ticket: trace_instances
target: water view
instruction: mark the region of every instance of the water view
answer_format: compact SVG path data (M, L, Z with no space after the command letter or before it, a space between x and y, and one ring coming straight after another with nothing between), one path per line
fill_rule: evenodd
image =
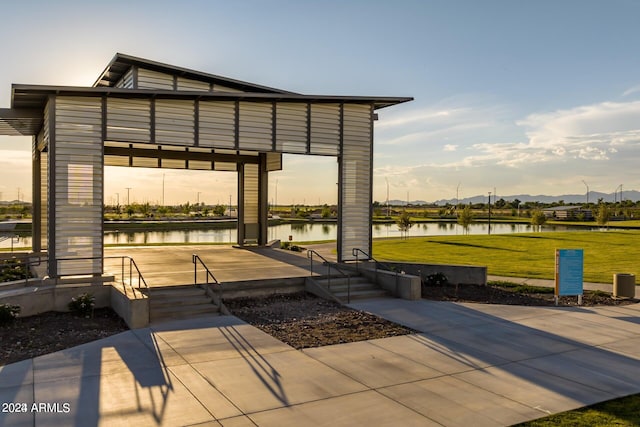
M105 244L130 244L179 243L189 244L194 243L236 243L236 228L227 229L157 231L139 232L109 231L105 232ZM337 236L337 223L305 223L303 224L282 224L268 227L269 240L279 239L283 241L288 241L290 235L293 241L299 242L323 240L335 240ZM425 223L415 225L409 230L408 237L446 235L464 235L463 227L456 223ZM491 225L491 234L524 233L534 231L533 226L526 224L511 224L497 223ZM400 238L401 234L396 224L374 224L372 228L374 238ZM0 241L0 248L22 248L31 246L31 236L13 236ZM544 225L541 231L560 231L585 230L584 227L557 225ZM488 224L484 223L470 224L469 234L488 234Z

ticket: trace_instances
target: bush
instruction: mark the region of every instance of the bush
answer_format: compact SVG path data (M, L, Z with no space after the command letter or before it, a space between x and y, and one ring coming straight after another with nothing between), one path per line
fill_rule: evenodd
M12 281L25 279L25 277L30 277L27 268L20 260L14 259L8 259L0 262L0 282Z
M449 283L447 277L442 273L433 273L435 274L428 275L424 283L427 286L444 286L448 284Z
M289 250L288 249L290 248L291 244L290 242L286 241L285 242L281 242L281 249Z
M76 297L72 298L68 305L69 311L79 316L88 317L92 316L95 303L95 297L91 294L87 293L83 293Z
M17 317L21 310L20 306L8 304L0 304L0 325L7 324L11 322Z

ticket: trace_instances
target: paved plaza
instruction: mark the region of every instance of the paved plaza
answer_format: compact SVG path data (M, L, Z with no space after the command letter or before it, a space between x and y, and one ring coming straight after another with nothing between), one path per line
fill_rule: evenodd
M108 338L0 368L0 402L26 404L27 413L0 413L0 426L112 426L285 426L289 425L352 426L429 426L491 426L508 425L614 398L640 392L640 306L580 308L529 307L400 300L388 298L352 304L355 308L363 309L422 331L411 335L323 347L298 351L230 315L172 322L125 332ZM54 404L40 411L32 411L32 402Z

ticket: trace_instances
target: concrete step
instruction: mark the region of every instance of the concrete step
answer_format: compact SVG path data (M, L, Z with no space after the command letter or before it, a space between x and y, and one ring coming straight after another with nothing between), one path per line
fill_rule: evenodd
M181 286L161 287L149 288L148 292L151 299L152 298L174 297L181 296L185 296L200 295L204 294L204 289L190 285L185 286Z
M367 279L361 276L353 276L348 279L344 277L332 277L330 281L327 279L316 279L316 281L319 285L327 287L330 283L331 287L344 285L345 287L350 282L352 287L355 285L369 283Z
M182 297L178 298L171 298L167 297L159 299L153 298L150 299L150 310L159 309L165 307L173 307L188 306L202 304L211 304L212 302L211 298L203 294L202 295L198 295Z
M350 295L350 300L373 298L388 296L387 292L376 285L370 282L365 278L361 276L353 276L348 279L343 277L330 278L332 280L324 279L316 280L316 283L328 290L333 295L341 301L346 303Z
M212 315L219 314L220 310L219 306L213 304L211 298L206 295L205 289L192 286L175 286L169 287L150 288L148 292L150 308L150 321L155 322L176 319L182 319L205 315Z
M387 291L380 289L375 289L361 290L355 291L352 289L350 294L350 301L374 298L378 298L388 296ZM346 303L349 298L348 292L345 291L337 292L332 294L341 300Z
M153 322L176 319L182 319L205 315L219 315L219 306L209 303L205 304L199 304L161 307L159 308L154 308L150 310L150 321Z

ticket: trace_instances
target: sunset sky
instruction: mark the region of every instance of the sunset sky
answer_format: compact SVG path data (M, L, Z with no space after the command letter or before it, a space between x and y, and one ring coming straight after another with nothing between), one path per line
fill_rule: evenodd
M634 0L438 1L427 0L382 2L364 0L218 1L27 1L2 3L0 34L4 49L0 66L0 108L10 108L11 83L90 86L116 52L306 94L388 96L413 96L415 101L380 111L375 127L374 166L374 200L385 201L388 180L391 198L432 201L443 198L468 197L496 190L499 195L585 193L585 181L592 191L611 192L622 184L625 190L640 189L640 24L640 2ZM234 173L106 168L105 202L126 201L127 186L132 201L161 201L164 173L166 204L202 201L212 204L236 200L236 178ZM278 204L336 203L337 159L329 157L285 156L284 171L270 174L269 199L274 202L277 181ZM31 198L30 138L0 137L0 199Z

